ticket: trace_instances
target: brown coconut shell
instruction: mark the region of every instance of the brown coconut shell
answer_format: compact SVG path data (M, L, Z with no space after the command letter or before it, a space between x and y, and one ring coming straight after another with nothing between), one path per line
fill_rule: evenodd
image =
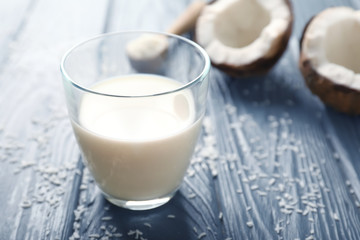
M304 29L302 35L300 42L300 50L299 67L302 74L304 78L306 84L313 94L317 95L321 100L325 104L341 112L353 115L360 115L360 91L357 90L345 85L338 84L334 82L330 79L318 73L309 60L305 56L302 51L302 46L307 29L310 24L314 19L314 17L309 20Z

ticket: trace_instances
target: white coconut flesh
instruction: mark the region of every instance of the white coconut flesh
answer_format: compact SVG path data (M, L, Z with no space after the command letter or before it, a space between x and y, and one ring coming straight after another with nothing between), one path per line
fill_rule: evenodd
M276 41L286 30L291 20L291 12L287 3L285 0L219 0L205 7L197 22L196 28L197 42L205 48L213 63L218 64L225 64L237 66L251 63L263 57L266 57L269 53L275 51L272 48L276 45Z
M304 34L302 44L302 51L303 59L309 60L316 72L337 84L346 86L360 91L360 11L356 11L350 8L344 7L337 7L335 8L330 8L322 12L311 21Z
M129 42L126 47L126 50L129 57L135 60L139 60L154 59L158 57L166 51L168 46L167 38L165 36L153 34L145 34L140 37Z
M140 72L155 73L160 69L163 64L164 60L164 55L166 54L168 47L168 41L167 37L163 35L152 34L148 33L150 34L145 34L131 41L126 45L126 49L127 55L133 68Z

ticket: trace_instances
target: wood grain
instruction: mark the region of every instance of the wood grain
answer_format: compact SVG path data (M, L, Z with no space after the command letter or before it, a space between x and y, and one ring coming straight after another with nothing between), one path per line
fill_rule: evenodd
M360 8L359 0L292 1L295 14L294 30L285 54L271 72L263 77L238 79L230 77L216 69L212 68L208 110L201 137L184 182L174 199L164 206L154 210L139 212L128 211L111 205L101 195L88 171L84 168L67 118L59 68L60 59L67 49L79 41L99 33L135 29L164 31L191 1L140 0L78 1L15 0L0 2L0 16L4 19L0 33L0 168L0 200L3 217L0 221L0 239L141 239L227 239L360 239L360 162L358 158L360 150L360 118L341 114L325 106L306 87L297 66L300 36L305 23L316 13L329 6L344 5Z
M78 41L97 33L102 30L106 6L106 2L100 3L96 1L40 1L19 1L3 2L1 11L7 12L5 24L9 23L1 34L2 54L0 81L1 94L0 99L1 125L3 129L0 133L1 174L0 201L3 207L2 211L3 217L0 221L0 239L66 239L68 235L72 234L73 211L77 202L77 189L80 182L76 169L78 168L78 153L66 114L63 96L61 78L59 71L60 58L67 49ZM83 8L84 4L91 7ZM93 17L98 15L98 20Z

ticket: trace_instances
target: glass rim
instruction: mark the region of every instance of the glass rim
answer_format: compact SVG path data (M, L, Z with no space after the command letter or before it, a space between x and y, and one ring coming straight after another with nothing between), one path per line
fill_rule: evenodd
M99 34L80 42L72 47L66 51L61 60L60 66L60 70L63 76L63 79L67 81L74 87L87 93L110 97L127 98L138 98L145 97L158 96L165 95L178 92L189 88L196 83L201 81L206 78L210 70L211 66L211 62L209 57L205 50L199 45L193 41L184 37L175 34L157 31L151 31L134 30L130 31L121 31ZM153 34L166 36L175 39L180 40L190 45L199 51L204 60L204 64L201 71L199 75L190 81L184 84L181 84L181 86L172 90L157 93L141 95L129 95L109 94L93 90L80 84L72 78L71 78L66 70L65 63L69 56L78 48L92 41L104 38L123 34ZM138 73L141 74L148 74L146 73Z

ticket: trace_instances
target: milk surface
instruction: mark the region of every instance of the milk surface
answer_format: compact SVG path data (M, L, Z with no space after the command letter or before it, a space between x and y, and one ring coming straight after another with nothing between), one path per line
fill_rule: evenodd
M189 90L175 92L171 94L142 97L119 97L90 94L85 94L82 99L79 110L79 122L72 122L76 137L84 156L88 167L92 173L99 187L108 195L123 200L145 200L163 196L174 191L180 185L187 168L196 143L201 124L201 119L196 120L194 100ZM103 81L93 86L92 90L112 95L140 96L174 90L180 87L179 83L170 79L153 75L131 75L123 77L115 78Z

